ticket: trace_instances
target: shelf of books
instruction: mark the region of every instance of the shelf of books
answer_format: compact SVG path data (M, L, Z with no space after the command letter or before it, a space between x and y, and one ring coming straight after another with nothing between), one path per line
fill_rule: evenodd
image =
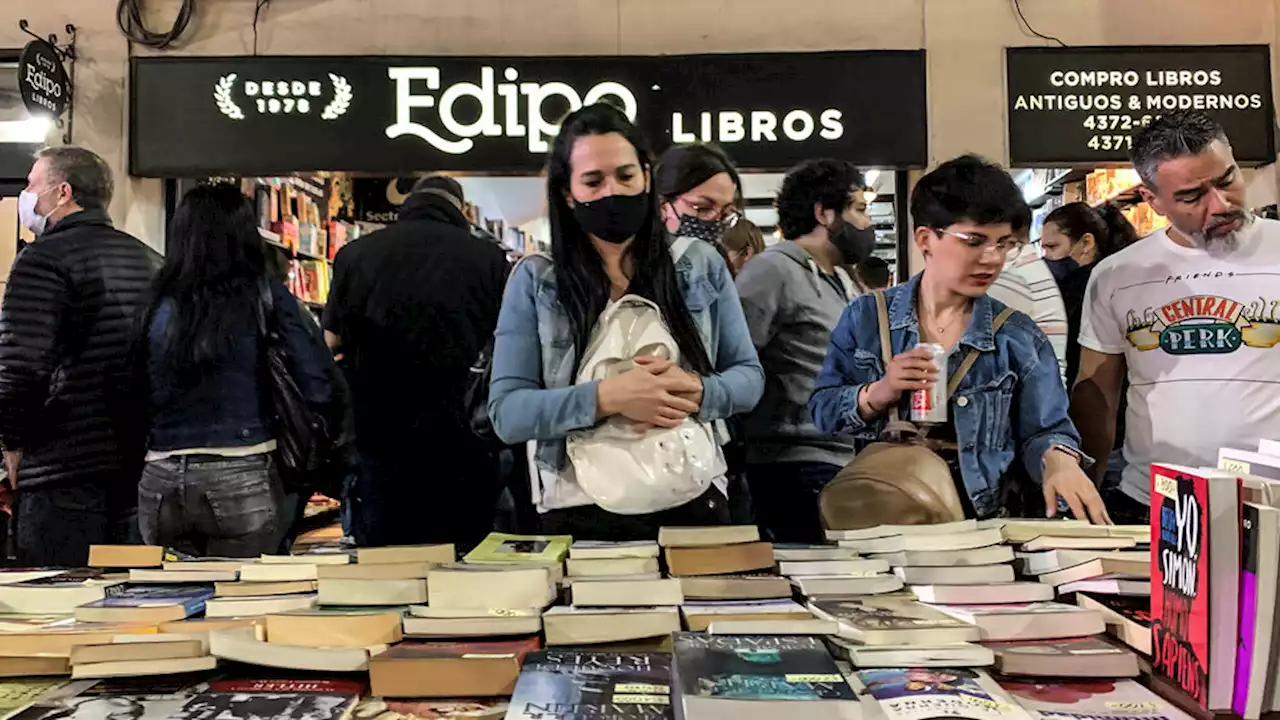
M183 557L155 546L97 546L86 569L0 571L0 661L5 709L15 718L113 717L312 720L443 718L578 720L613 718L917 720L942 717L981 720L1187 720L1221 713L1254 720L1278 708L1275 610L1280 556L1280 446L1264 443L1255 450L1223 450L1218 470L1155 466L1151 526L1092 526L1075 520L1007 519L828 531L824 545L765 543L755 527L663 528L656 541L618 543L495 534L460 558L451 545L349 549L336 542L309 543L293 555L240 559Z
M332 277L332 262L341 248L361 234L358 224L350 220L353 214L353 203L349 177L338 172L310 177L289 176L266 178L237 178L246 195L254 200L258 214L259 233L272 253L273 267L291 291L315 311L321 311L327 300Z

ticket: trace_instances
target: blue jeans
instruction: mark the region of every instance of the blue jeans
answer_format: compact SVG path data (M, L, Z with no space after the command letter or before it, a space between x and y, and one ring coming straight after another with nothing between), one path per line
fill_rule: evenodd
M195 556L250 557L277 552L293 518L284 515L284 493L270 455L260 455L238 458L203 455L188 455L147 463L138 486L138 520L144 544L165 546Z
M774 542L791 543L822 543L824 535L818 502L820 493L842 468L838 466L817 462L781 462L747 465L747 478L755 511L755 517L763 535Z

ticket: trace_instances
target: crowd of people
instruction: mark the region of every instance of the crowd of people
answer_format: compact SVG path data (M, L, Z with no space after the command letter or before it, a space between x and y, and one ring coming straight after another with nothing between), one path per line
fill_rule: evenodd
M817 542L827 521L819 499L878 440L912 441L935 454L964 515L1068 514L1097 523L1149 521L1148 467L1153 461L1212 466L1219 445L1255 443L1280 421L1280 364L1265 355L1280 336L1271 284L1280 267L1280 224L1249 213L1242 176L1221 126L1197 111L1167 114L1134 135L1133 156L1145 199L1172 224L1140 240L1115 207L1068 203L1045 218L1038 248L1028 246L1032 212L1006 170L972 155L944 162L918 181L910 197L911 240L924 259L921 272L895 286L875 248L864 175L848 161L814 158L787 172L775 199L782 240L769 246L745 216L741 180L728 153L710 144L679 146L654 159L647 139L614 107L598 103L568 115L548 155L545 179L551 250L517 260L473 225L462 185L443 174L420 178L391 226L351 243L336 256L330 297L320 323L284 288L258 235L253 207L236 186L212 183L191 189L176 206L163 258L110 225L110 170L88 149L58 146L39 153L20 201L22 222L39 236L15 261L0 311L0 432L7 478L1 499L14 518L16 558L23 565L81 565L90 543L143 541L199 555L251 556L285 547L308 494L317 487L344 499L344 523L358 544L475 543L496 527L603 540L654 538L660 526L755 523L776 542ZM297 431L281 418L280 386L324 429L322 461L299 472ZM906 426L917 393L938 386L945 412L924 425Z

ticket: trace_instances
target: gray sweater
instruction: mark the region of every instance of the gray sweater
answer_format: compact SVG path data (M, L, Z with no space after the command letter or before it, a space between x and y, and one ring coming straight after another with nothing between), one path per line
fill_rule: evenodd
M831 333L849 301L859 293L841 268L833 275L823 273L808 252L792 241L783 241L747 262L736 281L748 327L766 374L764 394L758 405L744 419L744 433L749 463L814 461L843 467L853 458L855 449L852 437L823 435L816 429L806 405L825 357Z

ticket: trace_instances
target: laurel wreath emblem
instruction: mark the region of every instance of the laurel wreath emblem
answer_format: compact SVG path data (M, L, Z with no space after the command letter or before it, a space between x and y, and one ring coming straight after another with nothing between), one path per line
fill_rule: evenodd
M334 88L334 98L324 109L321 114L322 120L333 120L346 113L353 96L352 88L345 78L330 72L329 76Z
M225 115L233 119L240 120L245 117L242 111L232 97L232 91L237 75L233 73L220 78L215 87L214 98L220 111Z

